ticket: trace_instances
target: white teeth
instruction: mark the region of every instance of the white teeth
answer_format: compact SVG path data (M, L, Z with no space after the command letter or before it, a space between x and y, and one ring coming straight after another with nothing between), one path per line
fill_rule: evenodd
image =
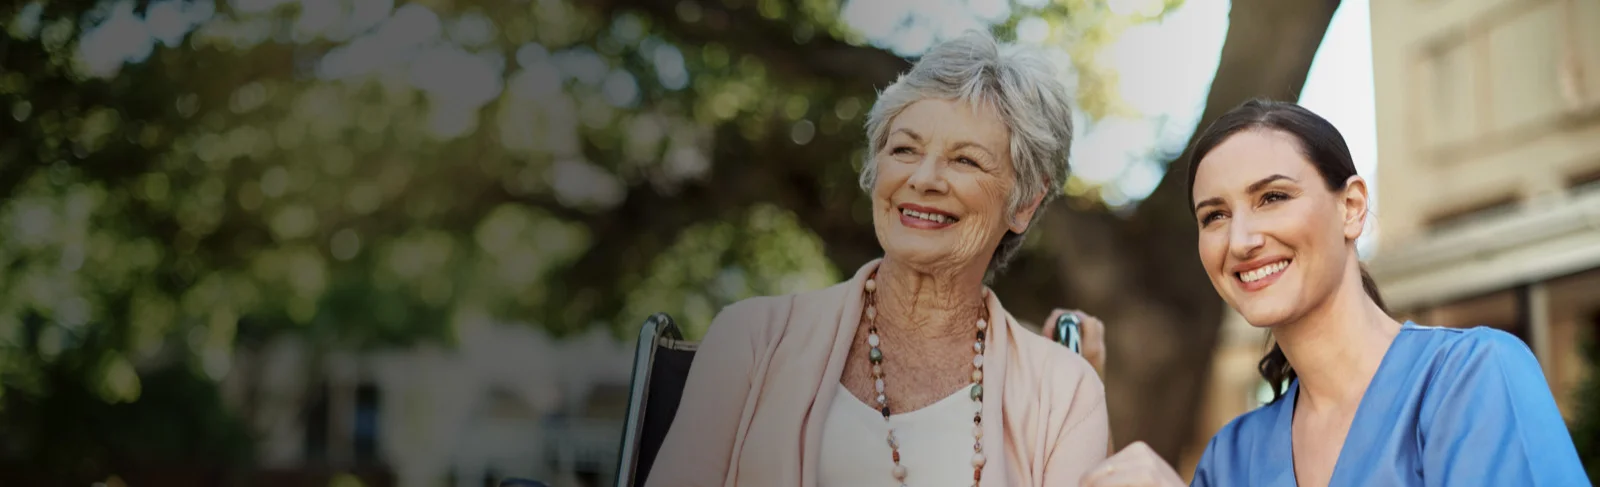
M1246 272L1240 274L1240 279L1245 282L1254 282L1277 273L1284 269L1290 262L1285 260L1250 271Z
M915 218L941 223L948 223L954 220L952 218L942 215L927 213L906 209L901 209L902 213Z

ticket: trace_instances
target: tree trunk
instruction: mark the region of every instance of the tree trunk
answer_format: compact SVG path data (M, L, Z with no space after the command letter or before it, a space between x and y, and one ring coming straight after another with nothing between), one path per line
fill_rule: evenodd
M1019 302L1007 306L1021 318L1042 319L1053 305L1079 308L1104 320L1108 329L1107 396L1117 446L1142 440L1175 465L1197 435L1196 427L1224 309L1195 253L1196 224L1186 199L1188 149L1168 169L1156 191L1142 203L1131 219L1122 219L1103 211L1080 211L1061 204L1043 216L1037 250L1026 257L1033 261L1016 267L1021 271L1003 279L1008 302L1019 301L1017 296L1043 289L1057 289L1058 303ZM1232 7L1229 29L1202 117L1191 140L1222 114L1250 98L1260 97L1296 101L1338 1L1288 2L1269 0L1235 0Z

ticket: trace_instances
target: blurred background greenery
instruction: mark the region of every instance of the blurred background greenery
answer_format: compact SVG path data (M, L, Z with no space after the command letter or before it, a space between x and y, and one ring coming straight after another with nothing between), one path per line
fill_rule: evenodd
M815 288L834 282L878 252L855 183L866 107L921 48L958 28L982 28L1056 48L1086 121L1142 114L1118 93L1117 73L1100 53L1127 28L1164 19L1180 2L1000 1L940 4L967 22L939 27L884 23L876 34L841 21L849 9L887 9L875 3L832 0L511 0L498 2L355 0L107 1L35 0L0 9L6 32L0 39L0 230L1 429L7 469L40 479L86 481L121 471L191 465L222 472L248 471L254 433L217 398L237 355L283 335L299 335L319 353L453 343L460 317L485 315L526 323L559 338L601 326L622 339L651 311L670 311L696 336L720 307L740 298ZM1184 235L1175 214L1106 203L1106 186L1074 178L1062 208L1002 285L1020 316L1036 319L1068 299L1113 321L1154 303L1153 327L1184 325L1183 315L1221 316L1203 277L1168 278L1193 265L1186 237L1124 247L1123 243ZM1260 94L1294 97L1334 7L1330 3L1248 18L1258 27L1285 20L1310 25L1288 60L1237 66L1235 77L1301 80L1263 91L1241 82L1224 99ZM1205 347L1179 347L1148 366L1121 366L1135 397L1195 398L1199 389L1138 381L1173 363L1201 363ZM1201 114L1193 113L1164 148L1149 149L1161 160L1175 157ZM1218 317L1184 329L1171 343L1211 340ZM1187 432L1149 440L1173 453ZM1104 265L1068 266L1066 254ZM1129 436L1183 423L1126 429ZM1228 36L1261 37L1236 25Z
M0 368L0 476L28 484L86 484L122 472L157 471L182 484L251 483L256 432L218 389L243 354L287 335L310 344L312 371L328 353L456 344L464 317L487 316L532 327L558 340L602 328L621 341L651 312L669 311L696 337L720 307L746 297L811 289L833 283L879 252L855 180L864 140L861 125L874 96L932 41L967 27L1050 47L1077 93L1083 131L1105 120L1158 117L1118 91L1125 83L1105 49L1131 29L1164 21L1184 6L1182 0L1009 0L940 2L901 16L878 13L892 3L833 0L116 0L32 0L0 7ZM1161 136L1137 144L1150 163L1140 189L1076 176L999 289L1019 318L1036 321L1057 305L1085 309L1114 324L1108 385L1117 437L1143 439L1171 458L1189 443L1223 308L1192 257L1192 225L1167 162L1180 156L1195 127L1252 95L1296 99L1337 2L1233 1L1224 44L1194 47L1218 58L1199 81L1172 88L1192 110L1158 122ZM362 482L330 474L285 478L284 483ZM963 20L929 24L921 9ZM884 22L851 24L849 14Z

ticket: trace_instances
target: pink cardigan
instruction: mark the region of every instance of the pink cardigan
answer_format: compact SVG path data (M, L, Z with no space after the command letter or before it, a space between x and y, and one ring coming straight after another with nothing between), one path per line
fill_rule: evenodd
M649 487L773 486L816 487L822 430L860 319L864 281L879 261L864 265L851 280L825 289L791 295L748 299L725 308L713 320L691 368L680 408L648 478ZM989 303L991 325L983 382L984 390L1000 392L984 395L983 450L988 458L982 477L982 486L1075 486L1088 468L1106 457L1109 429L1102 382L1084 358L1019 325L990 292Z

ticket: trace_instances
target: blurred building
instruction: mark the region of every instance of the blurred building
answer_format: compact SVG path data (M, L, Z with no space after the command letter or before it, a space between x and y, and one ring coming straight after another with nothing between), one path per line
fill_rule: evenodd
M1590 369L1582 350L1600 334L1600 2L1590 0L1371 1L1378 149L1376 249L1367 262L1390 308L1404 318L1428 325L1466 327L1484 325L1504 329L1527 341L1540 360L1559 406L1570 421L1573 388ZM1225 321L1194 443L1185 454L1180 472L1191 472L1210 436L1233 417L1256 407L1272 396L1256 373L1256 364L1266 349L1266 335L1232 314Z
M498 479L510 476L539 479L555 487L608 486L614 478L631 371L632 347L603 331L558 341L529 325L476 322L458 328L458 343L451 347L428 345L394 350L317 352L302 339L289 337L238 353L223 386L230 407L240 411L258 434L256 466L268 477L287 479L316 478L342 473L355 474L370 486L431 487L495 486Z
M1375 2L1371 3L1379 156L1378 249L1369 264L1392 310L1420 323L1441 326L1495 326L1521 337L1536 352L1562 411L1570 418L1572 390L1589 368L1581 349L1594 341L1600 315L1600 3L1592 0L1459 0L1448 2Z

